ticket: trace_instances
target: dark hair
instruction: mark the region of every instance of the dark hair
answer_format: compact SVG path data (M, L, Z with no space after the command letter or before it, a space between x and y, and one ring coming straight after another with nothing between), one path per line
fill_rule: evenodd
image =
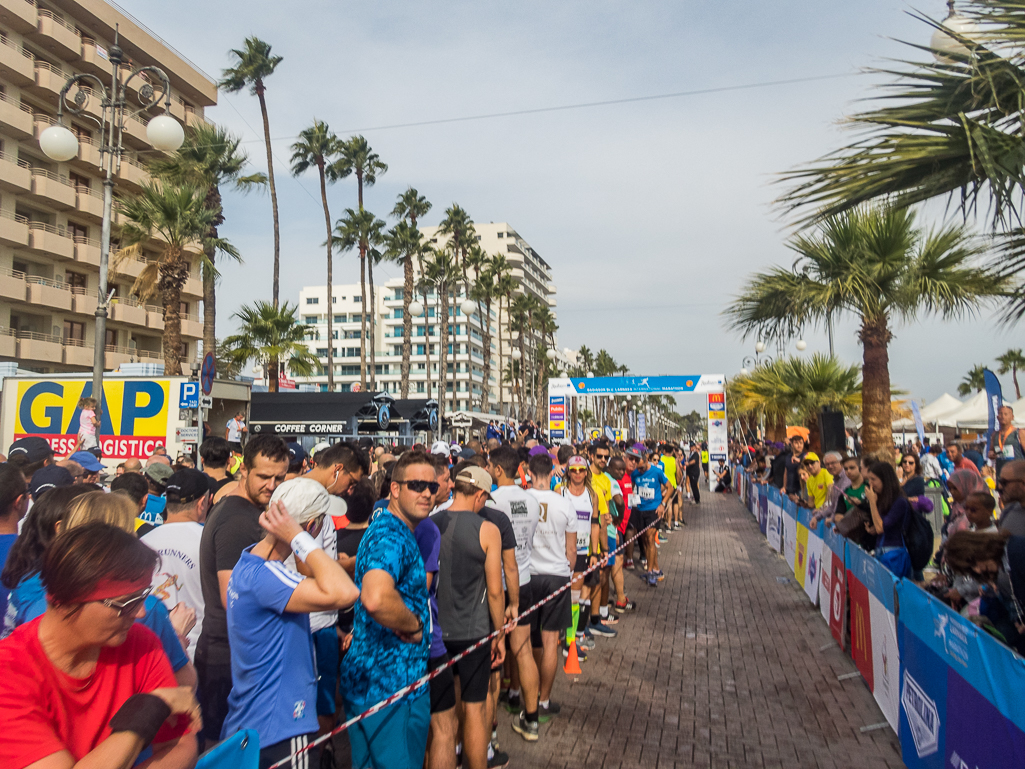
M20 468L10 463L2 463L0 467L0 518L6 518L10 516L14 505L18 499L27 493L28 487L25 477Z
M571 457L575 454L575 448L570 444L565 444L560 446L557 452L557 458L560 464L566 464Z
M970 500L974 499L980 502L985 510L991 514L992 514L996 507L996 501L992 494L988 491L976 491L969 494L966 499L965 504Z
M375 475L371 477L371 482L377 491L378 495L378 499L385 499L389 498L391 493L390 486L393 476L393 472L398 460L393 460L383 464Z
M419 451L404 452L391 469L391 481L400 481L405 480L405 472L407 468L416 465L428 465L434 471L434 466L428 455L424 452Z
M918 476L922 473L920 461L918 456L912 453L906 453L902 455L901 462L903 463L904 459L911 458L914 462L914 467L913 476Z
M953 572L959 574L971 574L977 562L984 560L992 560L1001 563L1010 534L1005 531L994 533L987 533L968 531L960 531L951 535L944 546L944 561Z
M435 468L436 474L439 474L443 472L450 472L451 466L447 457L433 454L430 457L431 461Z
M56 606L74 604L94 590L102 578L117 581L134 581L151 574L158 563L158 555L135 536L117 527L102 523L88 523L61 533L55 538L43 557L41 577L51 603Z
M589 446L589 454L594 455L598 449L602 448L603 449L611 451L609 445L607 441L603 439Z
M257 456L263 456L274 462L281 462L290 463L291 456L287 445L283 439L274 435L263 434L251 438L246 445L243 454L243 462L248 471L254 467Z
M126 473L115 478L111 483L110 488L112 492L120 492L126 494L138 504L147 496L149 492L150 484L146 477L138 473Z
M350 474L355 474L359 469L364 475L368 475L370 471L370 460L366 453L358 446L345 442L340 442L318 452L314 461L317 467L328 467L338 464L342 465L343 469Z
M231 447L225 439L220 437L209 437L200 445L199 452L205 467L216 468L225 468L231 455Z
M376 494L373 485L369 479L363 479L351 486L347 498L347 519L353 523L363 523L370 519L376 499Z
M502 469L506 477L510 479L515 478L521 460L517 450L504 446L496 449L491 452L489 458L491 463Z
M56 535L56 524L65 517L72 500L92 490L88 486L72 485L47 490L35 501L30 514L25 519L22 531L11 547L0 578L0 582L10 590L16 588L26 576L39 571L45 551Z
M456 494L469 497L473 496L483 490L475 484L457 479L453 484L453 494Z
M542 454L538 454L530 458L528 465L529 470L532 478L536 476L547 477L551 475L554 467L553 460L547 452Z
M27 455L23 453L18 453L9 458L7 463L20 469L26 479L31 479L35 472L47 465L53 463L53 455L32 463L27 462Z
M609 467L618 469L619 467L623 467L625 471L625 461L622 456L617 455L612 457L609 462Z
M880 479L882 483L882 489L878 496L877 504L880 515L885 516L890 510L895 501L904 495L903 491L896 475L894 467L889 462L876 461L868 467L868 471Z

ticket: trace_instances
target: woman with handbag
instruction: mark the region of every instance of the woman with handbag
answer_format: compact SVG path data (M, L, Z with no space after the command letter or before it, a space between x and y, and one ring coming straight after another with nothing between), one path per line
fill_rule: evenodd
M872 521L865 526L869 533L877 535L875 557L897 576L910 578L913 572L910 557L904 541L904 531L910 510L910 506L902 490L893 466L885 462L876 462L871 465L866 475L865 497L869 504Z

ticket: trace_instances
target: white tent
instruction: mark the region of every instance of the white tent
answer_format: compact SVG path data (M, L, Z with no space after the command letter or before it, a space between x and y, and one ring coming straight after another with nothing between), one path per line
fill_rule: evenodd
M960 429L985 430L988 425L988 399L986 391L977 393L964 403L962 407L944 417L948 422Z
M1012 408L1014 412L1014 423L1019 427L1025 427L1025 396L1017 401L1009 404ZM1007 402L1005 399L1005 405Z
M954 427L954 423L944 420L946 416L961 408L964 404L953 396L945 393L939 398L920 409L923 425L927 431L931 430L931 426L937 422L941 425ZM915 423L913 418L894 421L893 430L915 430Z

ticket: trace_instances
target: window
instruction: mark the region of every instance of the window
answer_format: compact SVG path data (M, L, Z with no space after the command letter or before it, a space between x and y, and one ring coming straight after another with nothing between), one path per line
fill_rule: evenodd
M84 323L65 320L63 326L63 339L65 344L71 341L83 342L85 338L85 328Z
M180 302L180 314L183 316L187 316L189 313L190 304L186 302Z
M482 237L481 235L476 235L476 241L481 241Z
M429 307L427 313L427 318L431 318L435 317L435 308L433 307Z
M355 303L361 303L362 299L360 296L354 296L352 300Z
M337 329L333 329L332 332L332 337L335 341L339 339L339 332Z
M308 325L315 325L318 321L318 316L313 316L307 315L304 319L304 323Z
M320 348L317 348L317 353L318 357L326 357L328 353L328 348L324 347Z
M416 383L417 385L416 392L421 393L425 392L425 383L421 381Z
M402 319L403 317L403 309L401 308L397 308L394 310L393 317L396 319Z
M338 297L334 297L333 295L332 300L332 304L336 304L338 301Z
M505 234L504 232L498 232L497 235L498 238L504 238Z
M309 305L315 305L319 304L319 297L307 297L306 300L306 304Z
M75 273L70 271L66 273L66 280L73 293L80 294L84 293L86 288L86 276L81 274Z
M415 355L425 355L425 345L415 345ZM420 370L421 366L418 366L418 370Z
M82 242L88 239L88 228L73 222L68 222L68 234L77 242Z
M346 323L346 317L343 313L342 315L333 315L333 323Z
M116 329L111 329L106 329L105 339L106 339L105 343L106 347L116 347L118 340L118 334Z
M394 291L393 297L395 300L399 300L403 299L404 288L395 288Z

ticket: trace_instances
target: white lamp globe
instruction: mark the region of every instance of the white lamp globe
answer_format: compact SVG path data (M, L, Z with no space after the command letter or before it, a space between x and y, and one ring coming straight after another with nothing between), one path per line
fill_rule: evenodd
M942 23L942 27L935 29L930 42L930 46L934 51L935 58L942 63L954 63L956 62L943 54L953 54L961 57L969 55L970 51L956 38L948 33L947 29L957 34L974 40L979 32L978 26L970 20L962 16L951 14Z
M464 299L461 304L460 308L463 314L469 316L473 314L476 309L476 303L468 299Z
M756 352L761 353L765 351L766 347L765 343L761 341L758 341L755 346Z
M550 360L554 360L557 356L557 352L553 349L549 349L546 353L546 357Z
M39 141L41 149L47 157L59 162L64 162L70 160L78 155L79 145L77 137L63 125L51 125L41 133Z
M795 346L798 351L804 351L807 347L807 343L803 339L799 339L796 343Z
M167 114L154 117L147 125L146 130L148 140L156 149L169 152L173 152L181 147L185 137L183 128L179 122Z
M749 371L746 367L742 367L739 372L741 376L748 376L750 372Z
M519 349L514 349L511 354L512 359L515 360L519 360L521 357L521 353Z
M418 301L412 301L409 306L409 312L412 317L419 317L423 316L424 312L424 307L422 303Z
M590 371L589 370L586 374L586 377L589 378L594 378L594 373Z

